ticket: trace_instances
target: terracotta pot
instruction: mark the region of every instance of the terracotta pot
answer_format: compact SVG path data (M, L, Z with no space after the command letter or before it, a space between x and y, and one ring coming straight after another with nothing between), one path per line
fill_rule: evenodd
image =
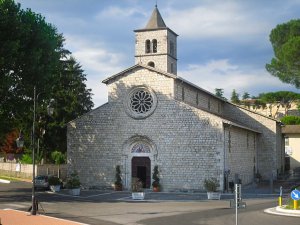
M158 187L153 187L153 192L159 192L160 190L160 188Z
M122 185L115 185L114 190L117 191L122 191L123 190Z

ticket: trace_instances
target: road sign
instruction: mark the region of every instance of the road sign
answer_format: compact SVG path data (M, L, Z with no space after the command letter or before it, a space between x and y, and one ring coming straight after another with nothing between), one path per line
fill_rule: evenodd
M295 191L294 189L291 193L291 198L294 200L300 200L300 191L299 191L295 189Z

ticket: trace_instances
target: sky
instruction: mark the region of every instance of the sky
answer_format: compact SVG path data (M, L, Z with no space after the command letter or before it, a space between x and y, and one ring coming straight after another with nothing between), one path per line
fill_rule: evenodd
M215 94L215 88L224 88L224 96L229 99L234 88L242 96L246 91L252 96L256 96L260 93L279 91L300 91L291 85L282 83L279 79L269 74L265 69L265 65L270 62L273 56L273 51L269 38L270 31L279 24L285 23L292 19L299 19L300 5L299 0L172 0L14 0L20 3L23 9L29 8L45 17L46 21L57 27L58 33L62 33L65 38L65 48L69 50L82 67L87 79L86 86L92 90L95 108L107 102L107 87L101 82L106 78L124 70L134 65L135 36L133 30L145 28L157 1L158 8L167 26L179 35L177 41L178 70L177 75Z

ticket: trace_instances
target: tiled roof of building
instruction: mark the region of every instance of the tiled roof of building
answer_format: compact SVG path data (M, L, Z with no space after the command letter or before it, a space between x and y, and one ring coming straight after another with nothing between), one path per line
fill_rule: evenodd
M167 28L167 27L156 5L155 7L150 18L150 19L147 24L145 28L146 29L152 29L163 28Z

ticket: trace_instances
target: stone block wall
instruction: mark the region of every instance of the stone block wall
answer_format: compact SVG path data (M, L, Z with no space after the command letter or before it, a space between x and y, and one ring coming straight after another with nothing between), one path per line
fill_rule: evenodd
M256 165L257 143L256 133L251 131L239 128L234 126L226 125L225 128L225 152L226 150L225 159L225 166L227 170L230 170L230 175L229 173L228 181L235 181L235 175L237 174L243 185L249 184L249 183L253 182L254 178Z
M151 61L155 63L155 68L165 71L170 73L177 74L177 52L176 45L177 47L176 35L167 29L159 29L161 30L145 31L137 31L136 34L135 57L135 62L136 64L140 63L146 65ZM157 40L157 53L145 53L146 48L145 45L147 39L151 41L155 39ZM173 42L174 46L174 52L172 56L170 53L170 42ZM173 64L173 71L171 71L171 64Z
M223 111L223 102L217 98L202 91L186 83L179 81L181 80L176 80L175 85L175 99L185 102L197 108L206 110L215 114L217 114L221 116Z
M130 161L133 156L148 156L151 160L151 172L156 164L160 167L161 181L164 190L178 189L203 189L203 182L206 177L217 177L222 183L223 169L223 129L222 118L201 110L179 101L174 100L173 95L174 80L166 76L160 75L145 69L138 69L129 76L125 76L108 85L110 99L108 103L69 123L68 128L68 157L69 169L78 171L83 184L90 187L95 186L105 188L111 188L115 178L115 167L120 164L124 187L130 188L131 178L131 172ZM151 88L155 93L158 101L156 109L151 116L144 119L134 119L127 114L125 108L126 95L133 86L144 85ZM130 140L148 139L154 146L151 153L143 153L136 155L130 151Z
M262 133L258 137L257 169L263 177L265 179L269 179L270 175L274 174L276 179L277 174L282 168L283 164L283 160L279 160L280 155L282 155L282 149L280 124L275 120L264 116L246 109L228 103L224 105L224 115L234 121L244 124L249 127Z

